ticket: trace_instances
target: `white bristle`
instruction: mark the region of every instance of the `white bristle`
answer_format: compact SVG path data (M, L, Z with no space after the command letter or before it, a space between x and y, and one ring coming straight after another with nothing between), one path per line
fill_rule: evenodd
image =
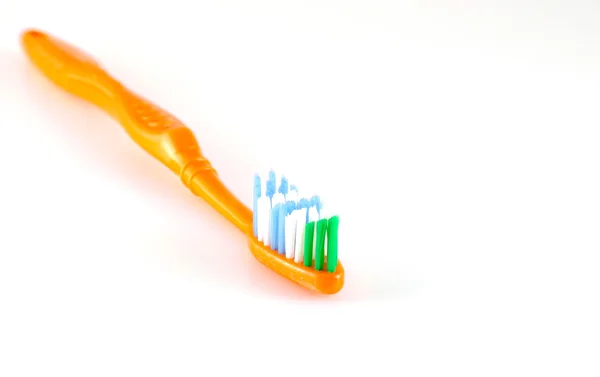
M302 263L304 260L304 237L306 221L306 213L307 209L305 208L294 211L296 215L296 233L294 251L295 249L295 254L294 259L296 263Z
M263 228L264 220L264 202L267 197L263 195L263 196L259 197L257 204L257 211L258 233L258 237L257 237L260 242L263 242L264 238L264 232Z
M262 221L263 223L262 217L264 214L262 210L264 199L267 197L263 196L262 196L258 198L257 205L257 217L256 215L257 221L257 237L260 242L264 241L263 240L262 229Z
M316 255L317 229L316 223L319 219L319 215L316 206L311 206L309 210L309 222L314 222L313 238L312 255L313 261Z
M294 253L296 226L296 221L297 217L295 212L291 212L293 213L287 215L285 219L285 246L286 258L290 259L294 258L295 252Z
M256 213L257 229L257 236L258 240L262 242L261 233L261 211L260 211L262 200L262 196L258 198L257 203Z
M271 212L271 200L269 197L265 197L265 200L261 204L259 215L261 218L260 225L261 223L261 234L263 243L265 246L269 246L270 230L269 228Z
M265 210L266 206L270 208L270 198L266 196L267 188L267 183L269 175L267 170L266 172L260 172L259 175L261 182L261 195L258 200L257 207L257 221L258 225L257 232L258 240L264 244L265 237L266 233L265 226L265 221L268 225L268 217L266 218L264 217L269 215Z

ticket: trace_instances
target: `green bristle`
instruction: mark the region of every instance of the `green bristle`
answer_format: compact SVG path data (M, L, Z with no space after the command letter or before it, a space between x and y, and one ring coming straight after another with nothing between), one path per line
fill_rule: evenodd
M315 259L315 269L319 271L323 269L324 261L325 241L325 237L327 229L327 219L322 219L317 222L316 226L317 230L316 246Z
M334 216L329 219L328 223L327 232L327 245L328 249L327 264L327 272L335 272L337 266L338 260L338 234L339 220L339 216Z
M304 266L310 267L312 263L313 249L314 231L315 225L315 221L311 222L308 222L305 227L304 242Z

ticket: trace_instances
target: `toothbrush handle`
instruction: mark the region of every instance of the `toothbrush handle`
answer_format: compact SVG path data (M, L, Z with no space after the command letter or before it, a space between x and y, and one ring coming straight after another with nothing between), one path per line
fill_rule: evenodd
M240 229L247 233L252 225L252 214L249 208L239 201L222 182L209 161L204 157L193 132L172 114L131 91L105 71L95 59L86 53L62 40L38 30L26 30L21 37L22 45L28 57L43 74L61 88L99 107L120 123L127 133L138 145L165 165L179 176L184 184L196 195L204 199L212 206Z

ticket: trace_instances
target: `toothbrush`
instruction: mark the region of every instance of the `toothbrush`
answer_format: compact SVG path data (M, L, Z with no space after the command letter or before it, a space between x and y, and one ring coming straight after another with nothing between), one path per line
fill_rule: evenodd
M36 29L24 30L21 36L21 44L28 58L48 79L66 91L95 105L107 113L121 125L129 136L142 148L178 175L185 186L195 195L201 197L247 236L250 250L257 260L282 276L306 288L325 294L334 294L340 291L344 284L344 269L337 256L339 216L326 217L319 196L301 197L296 186L290 185L286 177L270 171L264 176L256 175L254 179L252 210L243 204L225 185L208 159L204 157L200 147L192 131L173 115L129 89L113 77L89 54L55 36Z

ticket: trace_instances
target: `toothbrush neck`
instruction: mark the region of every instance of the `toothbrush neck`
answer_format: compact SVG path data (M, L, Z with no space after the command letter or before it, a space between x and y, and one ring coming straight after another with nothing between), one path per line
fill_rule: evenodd
M181 170L180 177L185 186L189 188L195 195L200 197L205 200L214 208L244 233L250 232L253 220L252 211L239 200L224 184L220 179L209 161L204 158L200 157L186 163Z

